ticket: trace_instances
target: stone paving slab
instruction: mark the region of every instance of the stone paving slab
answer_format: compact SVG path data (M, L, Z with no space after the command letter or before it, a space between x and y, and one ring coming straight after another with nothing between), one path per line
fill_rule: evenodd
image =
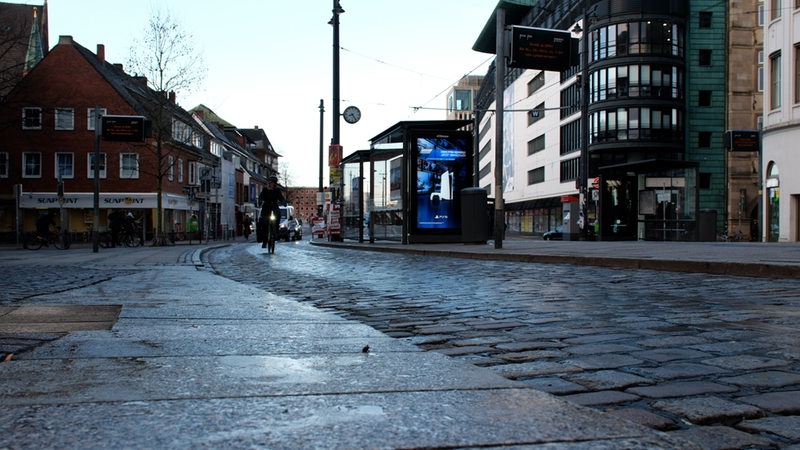
M773 392L757 395L742 397L738 398L739 401L751 404L763 409L774 413L787 415L792 414L800 414L800 391L795 390L791 391L785 391Z
M800 374L780 371L764 371L732 377L723 377L719 381L744 386L764 386L774 388L779 388L796 384L800 384Z
M738 388L709 381L677 381L673 382L662 383L654 386L643 386L630 388L628 391L640 396L652 398L665 398L718 393L730 393L737 392Z
M640 426L609 416L603 416L530 389L503 390L382 392L347 395L320 395L217 398L39 405L0 409L0 429L6 442L14 442L20 448L128 448L139 449L162 448L312 448L349 449L432 448L526 446L530 448L627 449L683 449L698 448L679 439L655 432L643 434Z
M716 422L738 421L743 419L758 418L764 415L763 411L754 406L730 401L714 397L702 397L700 398L689 398L673 400L661 400L651 404L654 408L666 411L686 418L694 423L705 424Z
M369 352L376 354L394 352L422 352L418 347L397 346L397 341L387 336L367 335L358 332L361 328L343 324L344 330L353 329L353 336L347 337L326 335L323 331L331 326L310 327L318 329L320 339L311 339L291 333L297 329L290 323L280 327L274 326L270 328L272 332L270 338L256 337L244 337L232 338L221 333L216 335L212 333L207 337L183 337L171 330L166 330L163 326L161 335L155 336L139 333L134 336L129 335L121 336L117 333L99 332L72 333L50 344L16 356L16 360L75 358L102 358L111 355L118 358L167 356L216 356L268 354L273 355L295 355L353 353L361 351L365 346L369 346Z
M141 357L14 361L0 364L0 379L5 380L0 389L3 405L23 405L32 402L43 404L87 402L110 402L167 399L184 399L196 397L264 396L355 393L362 392L385 391L510 388L516 386L513 382L483 369L462 363L456 368L445 356L432 352L405 353L309 355L240 355L169 357ZM458 370L458 377L452 377L452 369Z
M748 432L765 432L788 439L796 442L800 440L800 417L796 416L776 416L752 420L745 420L738 424L737 427Z
M705 450L741 449L758 448L776 448L781 446L781 442L769 438L740 431L730 427L720 426L698 426L686 430L674 431L669 433L670 435L688 439L694 442L700 443Z

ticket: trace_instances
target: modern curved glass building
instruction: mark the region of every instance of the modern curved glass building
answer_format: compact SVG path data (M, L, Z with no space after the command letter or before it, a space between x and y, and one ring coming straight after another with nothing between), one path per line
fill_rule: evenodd
M494 12L503 9L506 24L537 28L571 30L580 50L570 69L560 72L509 68L505 75L503 135L503 199L509 230L534 235L563 224L569 228L569 237L612 240L713 240L726 227L728 171L723 139L727 126L727 2L696 0L556 0L552 1L501 1ZM478 185L493 191L493 156L496 147L495 68L491 67L478 98L478 160L476 166ZM493 53L496 45L496 18L491 18L473 48Z

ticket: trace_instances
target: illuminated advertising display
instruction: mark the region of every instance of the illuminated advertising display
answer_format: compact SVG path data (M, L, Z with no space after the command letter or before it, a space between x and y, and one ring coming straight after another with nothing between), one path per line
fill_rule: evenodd
M469 133L449 132L415 137L412 141L413 155L412 163L416 164L416 170L412 171L414 175L416 187L412 208L413 224L417 231L426 231L432 234L461 233L461 217L460 190L471 186L471 168L472 138Z

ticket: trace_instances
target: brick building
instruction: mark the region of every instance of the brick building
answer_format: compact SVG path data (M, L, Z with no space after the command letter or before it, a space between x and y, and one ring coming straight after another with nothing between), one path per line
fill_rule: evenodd
M287 202L295 207L295 215L302 220L304 224L308 222L309 218L317 215L318 210L317 203L317 196L319 191L318 187L293 187L291 188L287 188ZM327 192L327 188L325 188L323 192Z
M48 209L60 209L62 223L72 232L89 231L94 225L93 209L95 128L95 108L103 115L141 116L152 120L154 108L159 108L170 129L164 140L161 159L156 157L153 133L142 142L120 142L100 141L99 175L100 181L100 217L98 231L107 227L107 216L116 209L133 210L136 217L144 220L145 229L152 233L157 204L156 176L162 174L162 200L165 224L186 223L190 215L202 212L203 202L186 192L186 187L200 185L199 174L204 167L212 168L219 163L206 144L209 140L196 118L176 105L174 94L158 93L147 87L146 78L128 76L120 66L105 61L105 48L98 44L96 55L66 36L61 36L58 43L11 91L0 105L0 121L3 125L1 151L5 165L0 183L0 229L7 235L18 231L31 231L38 216ZM20 215L14 210L19 201ZM59 183L64 193L59 196Z

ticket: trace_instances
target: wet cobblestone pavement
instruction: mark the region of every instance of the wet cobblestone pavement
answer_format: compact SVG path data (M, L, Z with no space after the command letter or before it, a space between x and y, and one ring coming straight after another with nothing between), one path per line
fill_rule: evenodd
M437 351L494 370L505 376L579 404L592 407L695 441L705 448L787 448L800 443L800 281L610 269L580 266L483 261L357 251L312 246L307 242L279 244L276 255L269 255L254 244L243 244L212 250L203 259L220 275L360 321L396 338L409 340L425 350Z

